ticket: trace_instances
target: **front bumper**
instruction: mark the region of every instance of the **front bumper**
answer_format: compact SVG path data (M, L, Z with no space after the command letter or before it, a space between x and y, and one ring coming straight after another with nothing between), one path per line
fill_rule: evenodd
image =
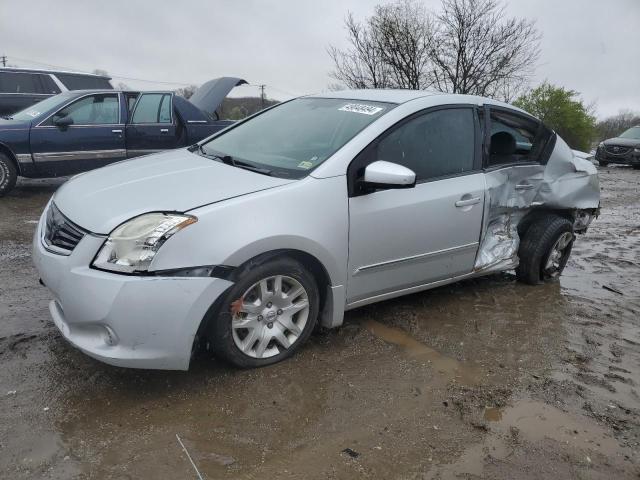
M37 227L33 242L33 260L42 280L55 297L50 304L50 310L54 323L69 342L88 355L109 364L123 367L186 370L189 366L194 339L201 322L210 306L232 283L226 280L208 277L189 278L128 276L91 269L89 265L105 239L87 233L68 257L45 250L42 240L44 214Z
M596 153L596 160L600 162L604 162L613 164L617 164L628 165L633 166L640 165L640 154L632 151L626 154L622 155L617 155L608 153L599 147Z

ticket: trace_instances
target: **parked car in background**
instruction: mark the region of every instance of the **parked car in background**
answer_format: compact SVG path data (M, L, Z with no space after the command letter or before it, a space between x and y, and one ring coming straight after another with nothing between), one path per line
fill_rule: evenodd
M190 145L229 125L232 121L218 120L215 112L222 101L234 87L247 82L239 78L223 77L204 83L188 101L170 91L141 92L135 91L94 90L69 91L46 99L18 113L0 120L0 197L12 189L18 177L40 178L71 175L100 167L120 160Z
M596 159L601 166L606 166L610 164L616 164L629 165L636 169L640 169L640 125L628 129L617 137L605 140L599 144L596 153Z
M59 71L12 68L0 68L0 116L11 115L47 98L60 93L74 90L91 89L112 89L109 76Z
M493 272L515 269L518 280L535 285L558 278L567 262L577 233L585 232L599 209L599 186L596 166L575 156L562 139L525 111L482 97L403 90L355 90L294 99L261 112L187 148L120 163L73 178L56 192L40 219L33 241L33 258L43 283L53 292L49 310L62 335L87 354L113 365L144 368L187 369L196 346L208 343L215 355L239 367L261 367L289 357L304 343L318 323L327 328L340 326L345 310Z

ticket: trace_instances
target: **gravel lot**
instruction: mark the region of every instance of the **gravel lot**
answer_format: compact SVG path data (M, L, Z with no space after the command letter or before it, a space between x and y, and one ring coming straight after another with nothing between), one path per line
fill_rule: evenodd
M48 315L49 292L40 285L30 257L30 243L35 223L47 200L63 180L22 181L11 195L0 200L0 478L107 479L159 478L188 479L198 477L175 436L179 436L205 479L296 478L322 479L383 478L395 479L522 478L638 479L640 470L640 171L614 167L601 170L603 211L586 236L579 237L562 281L537 288L516 283L511 274L493 275L351 311L342 329L315 335L306 347L290 361L259 370L239 371L205 357L197 359L189 372L134 371L102 365L70 347L59 335Z

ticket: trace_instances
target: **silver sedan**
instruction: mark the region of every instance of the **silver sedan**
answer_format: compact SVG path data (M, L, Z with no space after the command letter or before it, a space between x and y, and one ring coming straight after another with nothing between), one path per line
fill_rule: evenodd
M317 326L340 327L345 310L495 271L514 270L519 281L534 284L555 280L565 267L577 234L584 232L599 210L599 188L596 169L589 161L576 157L560 137L523 110L485 98L414 91L363 90L304 97L285 102L238 123L191 147L126 161L78 176L61 187L43 212L33 242L33 257L43 282L52 291L51 316L65 338L85 353L110 364L143 368L187 369L196 346L207 345L217 357L240 367L257 367L283 360L298 350Z

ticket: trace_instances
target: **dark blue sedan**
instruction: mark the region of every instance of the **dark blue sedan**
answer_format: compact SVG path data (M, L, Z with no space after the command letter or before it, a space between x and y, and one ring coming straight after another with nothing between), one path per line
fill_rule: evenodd
M96 90L69 91L46 99L12 116L0 119L0 197L14 188L18 176L40 178L70 175L100 167L116 161L165 150L188 146L229 125L231 121L219 120L215 112L231 89L246 82L240 78L224 77L205 82L188 101L170 91L137 92L132 91Z

